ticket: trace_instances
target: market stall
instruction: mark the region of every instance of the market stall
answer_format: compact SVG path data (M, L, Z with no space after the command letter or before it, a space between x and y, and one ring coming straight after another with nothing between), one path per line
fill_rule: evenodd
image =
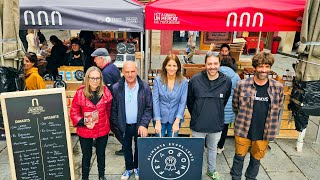
M302 18L306 0L291 1L289 0L273 0L260 2L258 3L254 0L248 0L244 1L234 0L228 1L228 7L225 0L217 0L213 2L208 0L193 1L175 0L159 0L157 1L148 3L145 8L146 18L146 34L148 35L149 30L189 30L198 31L221 32L244 31L260 32L263 31L300 31ZM283 120L289 120L291 112L286 109L283 110L281 123L279 137L297 137L294 125L292 125L293 121L282 121ZM185 118L186 118L185 123L189 123L190 114L186 111ZM250 68L251 64L250 62L245 62L246 68ZM149 58L149 54L146 53L146 63ZM285 94L290 95L289 90ZM145 41L148 42L148 36ZM240 61L238 65L242 66ZM276 78L280 80L281 76ZM259 38L257 42L261 42ZM284 80L283 84L288 80ZM229 132L233 132L232 128ZM199 71L199 67L196 67Z
M140 51L143 46L144 16L143 12L144 6L133 0L93 0L89 2L84 0L32 0L20 0L20 29L47 29L70 30L103 31L94 39L94 48L102 47L109 48L113 52L116 45L121 42L125 42L129 41L126 37L104 36L103 32L107 31L116 32L117 36L122 32L140 32ZM69 108L74 94L83 81L76 80L73 75L76 70L71 68L61 68L61 72L66 83L67 104ZM134 52L135 57L138 67L143 60L143 53L139 52ZM111 57L115 58L114 54L110 53ZM52 83L48 85L52 87Z

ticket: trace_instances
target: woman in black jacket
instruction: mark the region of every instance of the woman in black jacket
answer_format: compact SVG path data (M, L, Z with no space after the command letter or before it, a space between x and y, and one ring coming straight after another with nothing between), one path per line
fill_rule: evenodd
M53 76L55 79L58 74L58 68L65 63L62 62L64 61L67 48L57 36L53 35L50 37L50 41L53 46L51 50L51 54L50 59L46 60L48 61L47 69L49 73L49 74L53 75Z
M71 66L83 66L84 68L84 73L90 66L91 68L91 57L89 56L84 52L80 49L80 40L75 38L71 40L71 45L72 49L68 54L67 52L66 57L64 65Z

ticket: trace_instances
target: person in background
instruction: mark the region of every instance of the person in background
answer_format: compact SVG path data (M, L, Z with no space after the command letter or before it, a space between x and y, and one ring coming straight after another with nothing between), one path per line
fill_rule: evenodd
M231 88L231 93L227 103L225 107L224 114L224 128L222 131L221 137L219 143L218 141L218 146L217 153L220 154L221 154L224 149L224 147L225 141L227 137L229 124L232 122L234 122L235 116L234 112L232 110L232 99L234 91L235 88L237 83L240 79L239 75L232 69L232 62L230 61L221 61L221 65L219 69L220 72L231 78L232 85Z
M30 90L45 89L46 87L46 86L43 79L39 74L37 66L38 65L38 61L37 56L36 54L32 52L27 52L29 53L26 53L23 59L24 59L25 80L25 88L26 90Z
M33 29L28 29L26 39L28 43L28 48L27 50L28 52L32 52L37 53L37 49L39 44L39 39L35 36L34 31Z
M41 49L45 49L46 48L48 44L47 45L47 41L43 33L42 34L40 30L37 31L37 36L39 40L39 48Z
M93 31L89 31L81 30L79 34L79 37L81 45L80 46L83 51L87 54L88 54L88 55L93 53L94 49L92 46L92 43L95 38L95 35Z
M188 35L188 41L186 47L187 58L187 62L191 64L194 64L192 60L193 60L193 56L195 52L196 44L196 36L198 32L196 31L187 31Z
M91 68L91 59L90 57L88 58L87 54L83 52L80 48L80 41L76 38L71 40L71 46L72 50L66 54L65 61L64 65L71 66L82 66L84 67L84 71L85 73L90 66Z
M58 69L62 64L63 66L63 61L65 57L67 49L67 48L57 36L53 35L50 37L50 41L53 46L51 49L51 55L49 61L48 59L47 69L49 73L49 74L53 75L53 76L55 79L58 74Z
M161 75L156 77L154 82L153 91L153 106L155 131L157 136L164 137L168 134L168 137L177 137L180 126L183 121L184 113L187 99L188 83L186 78L182 76L181 71L181 64L178 57L173 54L169 54L165 59L162 65L162 70Z
M230 61L231 63L231 67L236 73L237 69L237 66L236 61L232 56L231 58L230 51L230 46L227 44L222 44L220 48L220 52L219 56L221 63L224 63L229 64ZM216 44L211 43L209 51L210 52L214 50L216 46L214 45Z
M103 84L101 71L96 67L92 67L87 70L84 80L84 85L77 90L73 99L70 111L70 117L72 121L73 125L77 127L77 133L79 137L82 153L82 180L88 180L90 168L90 164L92 155L93 139L96 139L96 151L98 168L99 180L105 180L104 173L105 175L105 154L109 131L110 131L110 116L112 101L112 96L110 91Z
M98 68L99 67L102 71L103 81L110 91L112 91L112 85L119 81L121 77L119 69L111 62L111 58L107 49L103 48L97 48L91 55L91 57L94 57L94 61ZM114 134L118 141L122 144L123 144L122 136L120 135L119 130L116 125L112 124L111 125L111 130ZM123 155L123 148L115 152L116 155Z
M152 97L151 90L148 84L142 81L138 75L138 71L137 66L133 61L126 61L123 66L123 76L117 83L113 85L112 93L113 97L111 117L111 121L116 124L120 131L122 135L123 139L123 146L126 170L121 177L121 180L125 180L129 179L132 174L135 173L135 180L139 179L138 156L138 151L137 140L138 136L145 137L148 135L147 129L150 122L152 118ZM132 139L134 139L134 147L135 145L134 155L132 151Z
M266 154L269 142L274 140L276 136L279 123L279 118L280 112L283 107L283 97L284 99L283 85L279 82L268 77L272 66L275 60L271 53L262 52L255 55L252 59L252 65L255 70L255 76L239 81L234 92L232 103L232 109L236 115L234 131L235 139L235 154L233 159L233 163L230 174L231 174L233 180L241 180L244 159L250 146L250 161L245 174L246 179L256 179L259 172L260 161Z
M216 166L217 145L219 140L221 136L221 133L224 128L224 109L230 96L231 90L231 79L223 73L219 72L220 62L219 58L212 53L207 53L205 60L205 70L193 76L189 82L187 104L187 106L191 116L190 127L193 137L199 137L206 138L207 154L207 162L208 166L207 173L208 176L215 180L219 180L221 178L217 171Z
M23 45L23 46L25 50L26 52L28 48L28 43L26 38L27 32L27 30L19 30L19 36Z

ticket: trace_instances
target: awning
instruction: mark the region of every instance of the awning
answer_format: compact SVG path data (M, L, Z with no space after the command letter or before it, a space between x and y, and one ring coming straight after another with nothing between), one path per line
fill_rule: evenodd
M257 2L256 0L203 0L159 0L147 4L145 9L146 17L146 29L165 30L186 30L209 31L274 31L300 31L304 8L305 6L306 0L298 0L294 1L290 0L270 0Z
M86 30L96 31L101 30L135 32L142 32L144 29L144 16L143 11L144 7L136 2L128 0L89 0L91 1L83 0L20 0L20 29L43 29Z
M298 50L297 50L303 58L299 63L296 68L296 76L298 80L305 81L309 81L320 80L320 75L319 71L320 65L320 43L319 45L320 39L320 0L309 0L305 8L300 40L301 40Z

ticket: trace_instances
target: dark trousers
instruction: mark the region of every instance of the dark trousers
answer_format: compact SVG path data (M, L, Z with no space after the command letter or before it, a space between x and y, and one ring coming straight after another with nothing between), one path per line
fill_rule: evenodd
M79 136L80 143L82 152L82 178L84 179L88 179L89 175L91 158L92 156L93 138L83 138ZM108 135L106 135L96 139L96 150L98 167L99 177L104 177L105 171L105 152L108 139Z
M244 161L245 156L241 156L235 155L233 159L233 163L230 174L231 174L232 178L232 180L241 180L242 172ZM256 159L252 156L254 155L251 155L249 164L245 173L246 180L256 180L256 178L259 172L260 162L261 161Z
M119 129L114 123L110 122L110 128L117 140L122 144L123 144L123 139L122 134L123 134ZM122 148L123 150L123 147Z
M224 127L224 129L222 131L220 141L218 143L218 148L221 149L224 147L225 141L227 137L228 129L229 124L225 124Z
M125 160L126 170L130 170L138 168L138 154L137 137L138 137L137 126L136 124L127 124L126 127L125 134L123 140L123 146L124 156ZM132 147L132 137L134 140L135 147L134 154L133 156Z
M246 155L250 146L251 146L250 151L250 161L246 171L245 176L247 180L255 180L259 172L260 162L260 161L265 155L266 154L269 141L263 140L252 141L249 139L241 137L235 135L235 150L236 152L233 161L233 163L230 174L231 174L233 180L241 180L243 166L243 162Z

